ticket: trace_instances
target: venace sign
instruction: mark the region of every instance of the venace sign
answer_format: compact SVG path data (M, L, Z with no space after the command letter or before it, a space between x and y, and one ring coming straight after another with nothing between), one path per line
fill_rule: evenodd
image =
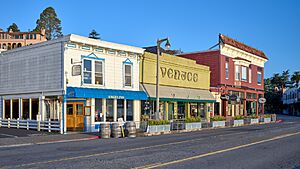
M176 69L163 67L160 67L162 75L162 78L166 78L178 80L194 82L198 82L198 74L196 73L189 72Z

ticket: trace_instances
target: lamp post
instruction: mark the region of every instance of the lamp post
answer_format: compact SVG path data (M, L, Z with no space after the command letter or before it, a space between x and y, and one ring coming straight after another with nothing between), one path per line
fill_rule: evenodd
M170 46L169 39L167 38L163 38L165 39L158 39L157 42L157 59L156 74L156 117L154 118L158 119L159 115L159 66L160 68L159 60L160 52L160 48L161 42L162 44L165 40L166 42L165 46L167 50L168 49L169 49L171 45Z

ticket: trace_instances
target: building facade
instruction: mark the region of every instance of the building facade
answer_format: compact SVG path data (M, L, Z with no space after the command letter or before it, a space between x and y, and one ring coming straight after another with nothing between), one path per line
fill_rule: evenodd
M268 59L263 52L221 34L219 36L219 43L216 45L217 49L205 51L179 54L178 56L195 60L197 63L209 66L211 71L210 86L210 90L218 101L215 104L214 115L231 116L257 114L263 114L264 112L264 71L264 64Z
M141 57L140 66L140 78L141 88L148 94L148 100L142 102L142 120L149 119L161 119L166 120L183 119L191 117L199 117L208 118L213 110L213 104L215 100L211 93L209 91L209 86L210 72L209 67L197 64L194 60L187 59L163 53L160 57L159 79L160 83L159 89L160 105L159 114L156 114L155 106L156 102L156 70L157 58L156 54L147 52Z
M140 121L140 116L141 100L147 100L147 95L139 87L139 59L145 49L103 41L71 34L58 39L36 44L29 46L0 53L0 97L1 101L0 106L0 114L2 118L46 121L50 119L53 121L60 121L64 132L76 130L77 131L98 131L99 127L101 123L123 121Z
M19 47L31 45L36 43L43 42L47 40L45 34L45 30L43 29L42 28L41 32L14 32L11 30L7 31L9 32L4 32L0 27L0 51L4 51L12 49Z
M298 116L300 116L300 88L298 87L296 88L288 88L288 89L284 91L282 98L283 103L284 107L283 114Z

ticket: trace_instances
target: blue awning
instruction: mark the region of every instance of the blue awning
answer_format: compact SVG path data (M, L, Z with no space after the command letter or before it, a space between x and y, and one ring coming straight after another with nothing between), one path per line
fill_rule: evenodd
M147 100L147 94L143 91L135 91L123 90L103 89L91 88L71 87L67 87L67 98L99 98L114 99L118 99L137 100Z

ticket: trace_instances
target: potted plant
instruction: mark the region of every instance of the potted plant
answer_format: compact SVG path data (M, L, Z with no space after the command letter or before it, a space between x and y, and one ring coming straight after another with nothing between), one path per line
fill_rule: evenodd
M264 123L270 123L271 121L271 115L269 114L264 114L263 119L264 119Z
M255 114L251 114L249 117L250 117L250 124L258 124L259 122L259 116Z
M190 117L192 118L187 118L185 121L185 129L188 130L194 130L201 129L201 118L199 117Z
M239 116L234 116L233 119L233 126L240 126L244 125L244 116L243 116L237 115Z
M215 116L210 119L211 121L211 127L225 127L225 117L221 116Z
M148 121L147 132L150 133L155 133L166 132L170 132L170 122L167 120L150 120Z

